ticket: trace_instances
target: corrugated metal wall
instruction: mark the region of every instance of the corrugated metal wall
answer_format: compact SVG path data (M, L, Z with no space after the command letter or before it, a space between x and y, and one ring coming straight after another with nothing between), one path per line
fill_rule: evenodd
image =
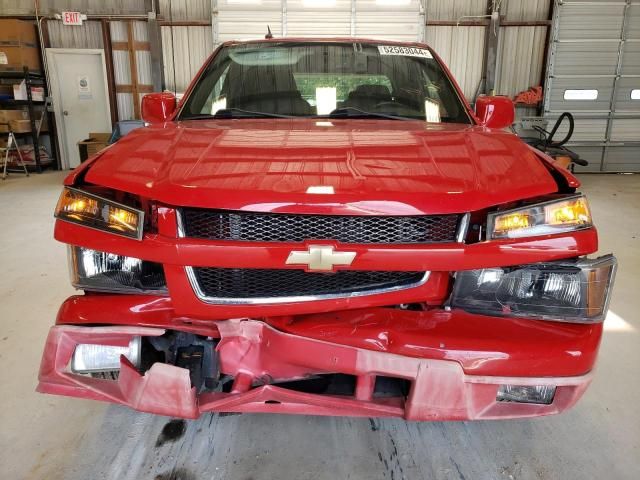
M146 13L144 0L40 0L39 14L45 15L59 13L62 11L80 11L86 14L116 15L123 15L142 14ZM35 0L0 0L0 13L3 15L33 15L35 12Z
M445 21L452 20L456 21L465 17L486 15L488 3L486 0L426 0L426 6L427 20L436 20Z
M129 56L129 52L125 50L113 50L112 54L114 69L114 80L116 85L128 85L132 83L131 69ZM133 93L116 93L116 96L119 120L133 119ZM109 24L110 33L112 42L127 42L128 37L127 26L125 22L116 21Z
M161 30L163 54L164 73L166 88L173 91L183 92L204 62L213 50L213 43L211 33L211 27L201 26L162 26Z
M164 73L166 88L173 91L183 92L206 59L213 51L213 30L210 24L200 26L161 26L161 35ZM213 4L211 0L159 0L159 13L165 20L173 22L196 21L211 21ZM218 5L223 0L217 0Z
M159 0L159 9L166 19L170 18L174 21L201 20L211 20L212 3L211 0Z
M112 54L113 58L114 78L116 85L131 85L133 80L130 56L130 51L126 50L113 50ZM138 84L144 84L148 85L153 84L151 77L151 56L149 51L138 50L133 53L135 56L135 73ZM129 120L135 118L134 97L133 93L119 92L117 94L118 120ZM128 38L128 22L122 21L112 21L108 23L112 42L127 42ZM148 31L146 22L138 21L132 21L132 26L133 40L137 42L148 42Z
M541 26L503 27L499 38L496 86L496 93L512 97L518 93L531 87L541 85L542 81L544 58L546 47L547 27Z
M48 20L47 24L51 48L99 49L104 49L101 21L85 21L82 26L64 27L61 21L53 20ZM128 51L122 50L112 50L114 78L116 85L127 85L132 83L131 68ZM149 51L135 51L137 78L139 84L152 84L151 73L151 60ZM118 120L129 120L134 118L133 93L117 93ZM127 21L109 21L108 24L112 42L127 42ZM143 21L133 21L133 41L148 42L147 24Z
M547 43L548 26L523 26L503 27L500 32L498 48L496 90L497 94L512 96L530 87L541 85L544 67L544 60ZM501 13L505 21L522 22L544 21L549 18L551 1L547 0L508 0L501 5Z
M469 99L473 101L483 80L489 7L498 8L502 19L498 39L495 92L512 97L519 92L543 83L544 59L548 51L548 66L544 106L545 116L552 122L563 110L573 111L577 119L572 145L592 163L587 169L594 171L640 171L640 159L636 153L640 143L640 99L631 99L632 90L640 97L640 0L380 0L160 0L159 18L166 22L183 22L179 25L160 27L166 87L182 92L217 44L230 39L262 38L268 25L275 36L358 36L398 40L425 40L439 53L450 67ZM40 13L50 15L65 10L77 10L90 15L145 15L145 0L40 0ZM80 27L63 27L59 21L49 19L48 27L51 46L61 48L104 48L101 21L88 20ZM113 70L116 84L131 83L131 64L127 51L113 50ZM21 0L0 0L0 13L4 15L34 15L34 2ZM136 73L140 84L152 84L150 51L135 51ZM117 102L120 120L134 116L133 94L118 91ZM108 21L112 42L127 42L126 24L118 17ZM568 100L564 92L572 90L597 90L597 98L590 100ZM134 41L149 41L146 21L136 21L134 25ZM555 1L553 27L542 25L549 17L551 1ZM531 108L519 108L519 117L532 113ZM549 34L552 39L551 46L546 45Z
M216 45L225 41L264 38L268 25L274 36L314 36L319 37L352 36L411 41L422 40L424 19L421 0L215 0L215 12L212 16L211 0L161 0L160 13L165 20L180 21L199 21L213 19L213 26L162 26L163 56L167 88L183 91L194 74Z
M104 49L101 22L97 21L85 21L82 26L76 26L72 28L63 25L61 21L49 20L47 24L50 42L52 48L71 48L94 49Z
M241 2L234 0L217 0L217 14L214 19L216 24L216 29L215 39L216 43L232 40L264 37L268 24L274 36L283 36L283 14L282 0L262 0L258 2Z
M450 67L469 99L473 101L482 81L489 7L489 0L160 0L158 15L166 22L184 22L192 25L162 26L161 31L165 84L168 89L182 91L217 44L230 39L262 38L269 24L274 36L357 36L408 41L423 40L432 45ZM547 26L521 26L500 27L497 57L496 93L512 96L519 92L540 84L546 47ZM144 0L115 0L108 2L93 0L41 0L42 13L54 13L66 9L74 9L90 14L145 14ZM82 27L63 29L55 22L49 22L54 45L75 48L102 48L99 23L89 21ZM545 20L549 17L550 0L495 0L504 20L523 22ZM32 14L33 4L17 0L0 0L4 12L16 14ZM114 71L117 77L127 78L129 64L121 52L114 55ZM136 57L140 76L150 75L148 54L137 52ZM121 118L127 118L132 110L124 92L117 96L122 109ZM476 21L479 25L455 25L460 21ZM629 44L625 48L638 53L640 48ZM118 26L113 26L111 34L119 38Z
M468 99L472 102L483 79L484 69L483 60L485 55L487 26L442 25L437 23L448 22L454 23L467 21L486 22L490 13L489 4L486 0L426 0L426 41L440 54L451 69ZM520 92L541 84L547 33L547 26L519 25L499 27L495 93L499 95L507 95L511 97ZM514 22L530 22L547 20L549 15L550 0L503 0L495 3L503 20ZM429 21L437 22L430 25Z
M578 170L614 172L623 171L640 172L640 158L637 152L640 145L640 99L634 101L630 92L635 89L640 90L640 0L604 2L575 2L571 1L557 2L547 77L547 90L545 94L545 117L554 122L562 111L571 111L576 119L575 133L569 145L590 162L589 166ZM582 92L591 91L593 96L589 99L571 99L571 90Z
M426 42L439 54L450 69L461 87L466 97L471 100L474 98L483 76L483 63L485 44L486 26L428 26L426 30Z
M483 64L487 26L454 26L458 20L481 20L488 11L488 0L214 0L212 8L212 0L161 0L159 13L165 20L182 21L207 21L213 19L213 26L188 26L161 27L166 88L183 91L199 67L216 45L224 41L261 38L267 33L267 24L275 36L353 36L410 41L426 41L440 54L451 69L469 100L474 99L483 78ZM496 85L496 93L512 96L519 92L541 84L547 33L546 26L501 27ZM509 21L534 21L548 19L550 0L503 0L499 3L501 14ZM454 25L428 25L429 20L449 22Z
M355 10L353 16L354 29L352 35L356 36L404 41L424 41L424 6L420 0L410 0L393 2L388 0L356 0L354 4Z

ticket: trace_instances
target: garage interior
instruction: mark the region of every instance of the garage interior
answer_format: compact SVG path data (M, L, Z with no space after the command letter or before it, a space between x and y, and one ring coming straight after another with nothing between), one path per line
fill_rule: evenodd
M583 1L539 0L117 0L106 2L81 0L0 0L0 152L9 174L0 184L2 243L6 249L0 285L0 357L5 365L0 374L0 461L3 478L30 479L275 479L471 479L640 478L640 415L634 412L640 389L640 301L636 292L639 267L640 169L640 0ZM66 174L88 157L141 123L140 101L146 93L168 90L180 95L217 45L228 40L265 37L268 27L275 37L358 37L427 43L444 59L471 104L482 94L506 95L517 103L514 131L523 136L537 135L537 126L549 130L564 111L572 113L576 124L566 145L589 164L574 166L588 196L599 233L601 252L615 252L619 268L594 381L580 404L563 415L529 420L506 421L409 423L393 419L364 419L253 414L233 415L208 414L195 421L177 421L100 403L36 394L35 389L42 346L61 300L75 293L68 280L65 245L53 241L53 210ZM564 122L557 136L568 133Z

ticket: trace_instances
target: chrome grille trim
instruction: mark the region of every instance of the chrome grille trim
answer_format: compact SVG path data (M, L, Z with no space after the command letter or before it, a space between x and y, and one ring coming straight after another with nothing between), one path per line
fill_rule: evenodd
M416 288L422 286L428 281L431 272L427 271L419 281L412 284L402 285L385 288L373 289L364 291L352 292L341 294L309 295L293 296L271 297L239 298L233 298L211 297L206 295L203 291L200 286L193 267L186 266L185 271L192 288L198 299L208 304L221 305L260 305L271 304L294 303L360 297L387 293Z

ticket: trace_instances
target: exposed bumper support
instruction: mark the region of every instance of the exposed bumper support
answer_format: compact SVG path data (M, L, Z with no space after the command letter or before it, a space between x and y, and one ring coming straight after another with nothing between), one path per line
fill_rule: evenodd
M221 337L218 347L221 371L235 378L231 393L204 393L199 395L191 388L188 370L156 362L143 376L122 356L121 371L118 381L96 379L70 373L68 366L75 347L79 342L126 346L133 335L152 336L162 335L164 329L120 326L108 327L55 326L50 330L40 370L38 391L106 401L126 405L141 411L177 417L196 418L203 412L257 412L331 415L404 417L409 420L454 420L528 417L558 413L570 407L579 399L591 380L591 374L577 377L499 377L466 375L458 362L446 360L415 358L332 343L282 332L256 320L229 320L216 323ZM330 396L297 392L269 384L272 380L298 378L321 373L342 373L357 376L355 396ZM501 403L495 401L497 389L500 384L531 385L554 385L558 387L552 405ZM376 398L373 394L375 375L403 378L412 382L408 398ZM255 383L263 385L252 388Z

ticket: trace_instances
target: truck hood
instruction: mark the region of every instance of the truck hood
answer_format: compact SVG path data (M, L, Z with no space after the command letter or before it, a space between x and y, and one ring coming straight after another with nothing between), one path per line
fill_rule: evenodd
M418 121L285 119L175 121L136 130L105 151L86 171L85 181L153 199L168 205L285 213L376 214L399 215L453 213L477 210L511 201L556 192L557 185L539 158L515 135L471 125L433 124Z

